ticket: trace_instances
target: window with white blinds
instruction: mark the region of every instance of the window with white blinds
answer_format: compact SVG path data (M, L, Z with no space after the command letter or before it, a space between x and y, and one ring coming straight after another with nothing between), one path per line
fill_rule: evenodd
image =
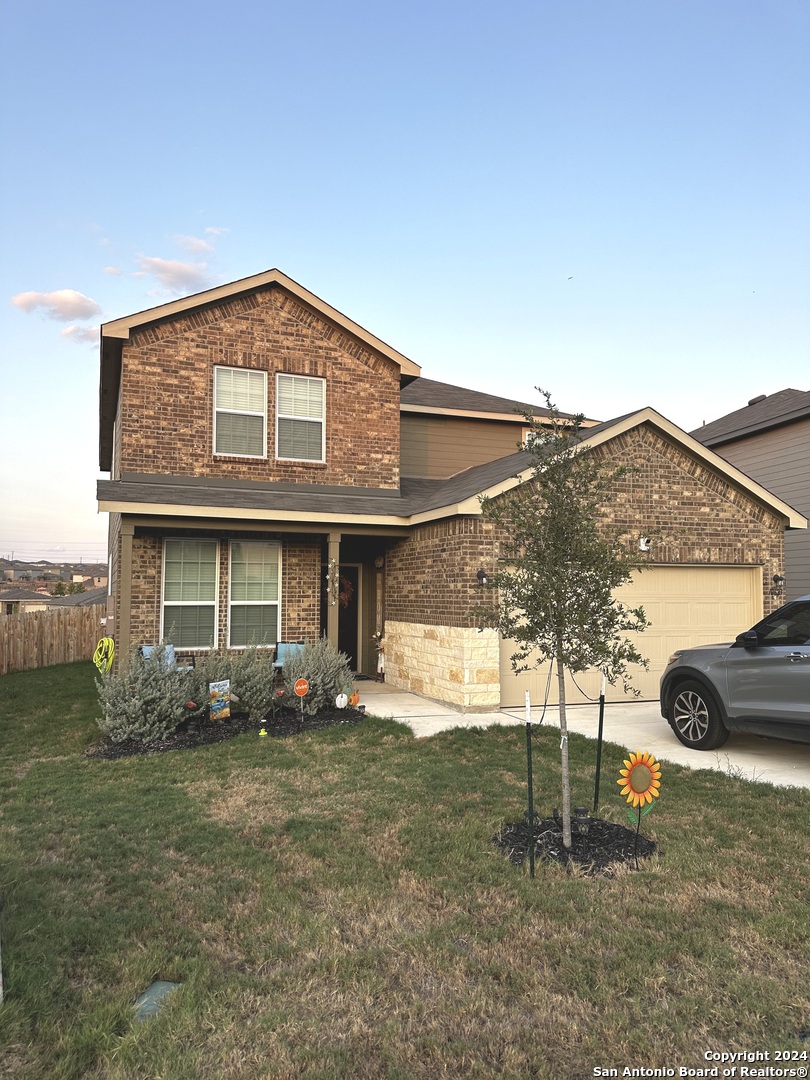
M165 539L164 544L163 597L161 638L182 649L207 648L217 645L216 617L217 611L218 558L217 541L197 540Z
M280 544L274 543L252 542L231 542L230 547L230 576L229 646L235 648L257 645L275 645L278 639L280 562Z
M265 372L219 367L214 368L214 450L215 454L258 457L266 456L267 377Z
M324 379L282 374L277 374L277 443L276 454L279 459L315 461L321 462L325 460L325 384Z

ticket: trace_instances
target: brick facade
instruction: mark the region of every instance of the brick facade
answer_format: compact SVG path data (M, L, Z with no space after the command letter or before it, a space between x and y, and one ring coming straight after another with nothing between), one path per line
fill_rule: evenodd
M237 539L245 541L265 540L281 543L281 609L280 640L316 640L321 633L319 585L322 553L320 541L316 538L274 536L250 534L238 536L225 532L199 531L194 533L194 539L212 539L219 542L218 634L220 647L225 647L228 639L228 585L229 541ZM133 538L131 601L131 640L133 644L150 644L160 641L163 536L145 534L141 531Z
M617 482L615 494L604 511L604 521L634 539L642 534L651 537L651 561L663 564L733 565L763 566L763 610L767 613L782 602L771 593L773 574L784 574L784 522L747 492L711 469L705 462L645 424L619 436L598 451L616 464L628 467L628 472Z
M387 560L386 593L386 620L461 627L471 627L476 625L469 611L482 599L475 574L481 568L492 572L497 554L497 541L495 528L478 517L457 517L415 527L411 536L390 548Z
M113 476L135 473L262 481L280 481L395 489L399 483L400 441L399 410L399 370L393 362L372 351L278 286L252 292L135 330L123 349L121 395ZM216 365L268 372L267 453L266 458L224 457L213 453L213 373ZM280 372L326 379L326 463L280 461L275 459L275 373Z
M478 635L471 610L480 599L475 572L494 569L499 550L496 529L479 518L459 517L414 528L412 536L390 549L387 562L386 641L387 680L393 685L447 702L463 710L497 709L500 700L497 636ZM710 469L704 461L645 425L620 435L595 452L628 469L602 513L606 528L617 529L633 545L641 535L651 537L651 560L661 564L763 566L763 610L768 613L782 601L771 592L772 575L783 573L783 521L743 490Z

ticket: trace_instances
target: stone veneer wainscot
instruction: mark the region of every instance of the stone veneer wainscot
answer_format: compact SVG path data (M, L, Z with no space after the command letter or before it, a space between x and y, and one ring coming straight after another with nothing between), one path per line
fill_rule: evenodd
M390 686L416 693L447 704L464 712L497 711L500 702L499 639L496 630L486 629L480 632L477 628L440 626L388 620L385 627L386 681Z

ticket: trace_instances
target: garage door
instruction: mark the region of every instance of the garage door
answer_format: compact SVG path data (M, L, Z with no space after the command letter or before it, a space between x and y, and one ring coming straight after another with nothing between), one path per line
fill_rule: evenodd
M632 684L641 691L641 699L657 700L660 676L671 653L678 648L731 640L762 617L762 572L760 567L681 566L653 566L634 576L634 580L617 590L617 598L630 607L643 606L650 625L642 634L634 635L637 648L650 662L649 670L631 668ZM500 648L501 707L523 706L527 689L534 704L541 704L545 697L548 683L548 665L515 675L509 662L516 645L512 640L501 640ZM598 673L587 672L576 677L576 684L567 677L566 701L580 703L599 696L600 680ZM606 700L627 700L621 687L607 685ZM557 703L556 672L551 681L549 701Z

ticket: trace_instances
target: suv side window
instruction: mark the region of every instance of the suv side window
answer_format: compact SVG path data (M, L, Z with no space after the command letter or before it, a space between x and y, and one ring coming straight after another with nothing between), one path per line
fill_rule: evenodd
M802 646L810 643L810 603L798 603L782 610L764 621L757 629L758 640L761 645L781 646Z

